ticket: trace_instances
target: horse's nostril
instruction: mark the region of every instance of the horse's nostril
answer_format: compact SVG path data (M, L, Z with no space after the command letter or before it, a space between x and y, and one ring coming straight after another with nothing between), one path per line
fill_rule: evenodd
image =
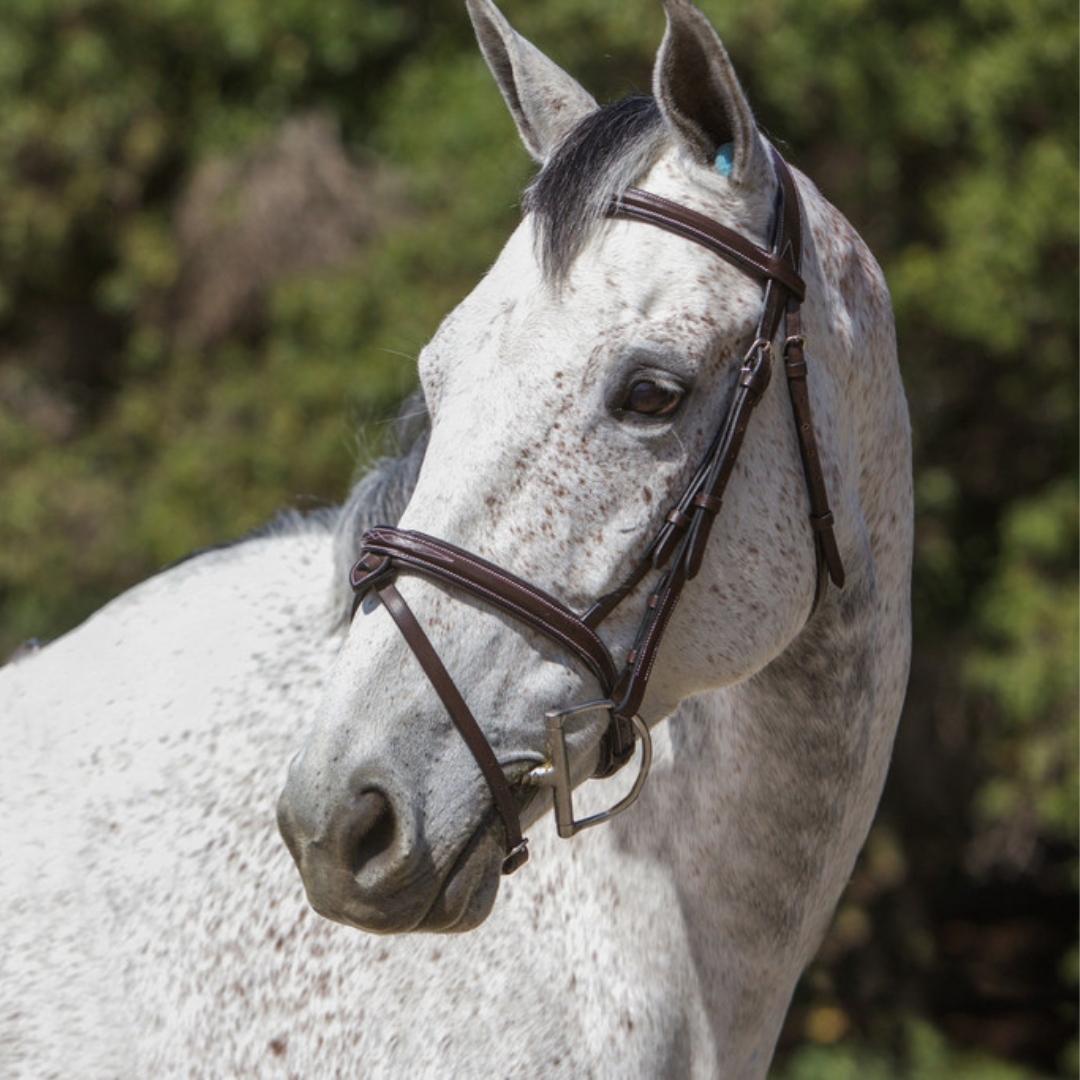
M364 791L356 800L354 824L350 834L350 869L354 876L359 875L364 868L377 861L379 857L390 849L394 839L396 828L396 818L390 802L382 792L375 790Z

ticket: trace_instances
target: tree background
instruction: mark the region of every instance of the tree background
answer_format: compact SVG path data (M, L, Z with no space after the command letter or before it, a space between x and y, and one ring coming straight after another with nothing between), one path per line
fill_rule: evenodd
M26 638L61 634L119 591L195 548L241 534L287 505L303 508L339 501L357 464L379 450L397 402L414 384L413 359L440 319L488 266L514 223L530 166L478 53L460 0L6 0L0 28L0 487L0 657ZM817 0L703 0L738 66L762 124L867 238L890 280L915 434L917 517L914 660L908 701L882 809L822 952L801 983L781 1044L776 1073L790 1079L1075 1076L1077 860L1077 10L1068 0ZM505 0L509 17L604 101L647 88L664 18L657 0Z

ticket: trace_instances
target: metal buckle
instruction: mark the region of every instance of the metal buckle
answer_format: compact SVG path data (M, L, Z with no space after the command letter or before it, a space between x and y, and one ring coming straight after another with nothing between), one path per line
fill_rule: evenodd
M771 353L772 343L770 339L763 337L757 337L751 344L744 356L743 363L744 365L750 362L756 353L765 352Z
M771 376L772 343L767 339L758 337L753 343L744 358L740 373L739 384L747 389L750 396L755 400L763 394L769 383Z
M572 784L569 760L566 748L564 726L566 720L588 711L599 709L614 710L614 703L606 698L559 710L552 710L546 713L546 722L549 762L530 770L522 779L522 783L533 786L553 788L554 810L558 835L566 840L583 830L610 820L630 807L638 798L650 770L652 759L652 744L649 729L637 714L631 716L630 721L642 743L642 759L638 774L630 790L624 798L608 809L580 820L575 820L572 799Z

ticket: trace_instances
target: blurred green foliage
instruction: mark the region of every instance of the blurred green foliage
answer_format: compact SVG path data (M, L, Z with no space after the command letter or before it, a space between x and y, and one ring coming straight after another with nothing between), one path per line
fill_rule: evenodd
M0 656L26 636L53 636L165 562L258 524L283 505L307 506L341 498L355 462L380 446L383 419L415 379L411 360L445 313L487 267L513 223L530 166L478 55L458 0L7 0L0 28L0 480ZM831 935L797 995L782 1046L783 1077L1015 1077L1028 1070L986 1063L993 1053L1047 1073L1073 1067L1077 797L1077 10L1064 0L963 0L945 7L920 0L704 1L743 76L762 123L866 237L890 278L916 439L917 495L916 650L909 701L883 809ZM254 319L197 346L176 329L186 262L177 209L200 169L267 144L289 119L316 111L333 117L354 161L389 171L393 200L371 185L372 208L386 223L347 257L275 275ZM506 0L507 14L603 100L646 88L664 20L657 0Z
M899 1075L906 1080L1034 1080L1034 1074L1027 1069L992 1059L983 1054L959 1051L949 1047L939 1033L924 1022L909 1020L901 1028L901 1053L897 1055L857 1044L834 1048L812 1045L795 1052L777 1073L777 1080L896 1080Z

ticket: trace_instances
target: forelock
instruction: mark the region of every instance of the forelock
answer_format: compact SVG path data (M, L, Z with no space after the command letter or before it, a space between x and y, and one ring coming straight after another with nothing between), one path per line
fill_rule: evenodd
M610 200L634 184L652 166L666 143L666 130L653 97L633 96L601 108L584 118L564 139L525 192L523 207L533 218L539 259L546 278L556 281L563 280L598 222L604 218Z

